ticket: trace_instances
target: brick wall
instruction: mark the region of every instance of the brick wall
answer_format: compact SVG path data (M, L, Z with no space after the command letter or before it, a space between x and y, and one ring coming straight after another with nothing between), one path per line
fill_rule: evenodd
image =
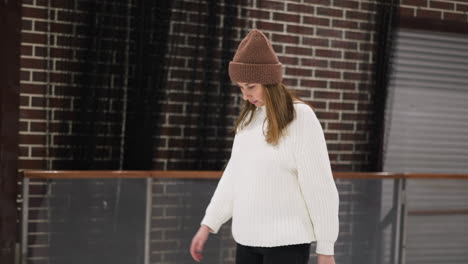
M245 20L247 27L255 27L265 32L273 42L273 46L285 68L285 83L305 100L312 103L323 126L334 171L361 171L367 168L369 149L368 119L372 113L368 110L372 99L370 95L375 34L372 30L373 25L375 1L310 0L294 1L272 1L252 0L239 7L239 20ZM53 167L52 160L61 158L46 153L46 146L54 143L53 137L67 134L59 127L46 127L46 119L57 115L73 107L76 92L66 85L73 75L73 66L65 71L55 68L47 72L47 64L60 65L61 59L76 51L76 47L70 46L59 40L76 30L82 15L76 14L71 22L64 14L65 8L57 1L51 1L51 9L47 9L48 1L40 0L23 0L23 18L21 52L20 152L19 169L47 169ZM176 169L180 161L177 155L179 139L184 136L184 123L179 117L186 115L186 97L178 92L190 84L184 80L184 73L178 66L169 70L169 83L167 93L171 95L164 113L166 119L156 149L162 153L173 153L155 159L155 169ZM350 181L337 181L338 187L343 198L340 204L342 224L336 255L338 263L349 263L347 259L350 255L350 244L362 224L357 223L352 216L356 214L364 215L368 213L365 208L353 203L355 197L361 197L368 189L370 185L354 184ZM468 4L462 1L401 0L400 15L408 17L439 19L443 21L467 21ZM172 235L182 228L171 220L178 219L177 204L155 206L153 216L152 239L154 243L151 257L154 263L174 263L167 260L175 254L159 250L157 245L168 238L178 245L187 243ZM189 28L197 19L188 11L179 25L187 25L178 37L183 39L181 52L189 54L195 44ZM167 183L159 182L154 184L154 190L163 192L159 195L182 196L183 192L167 192ZM232 244L226 244L225 260L227 264L233 260ZM233 112L237 110L241 102L237 89L232 89L234 99ZM245 34L248 28L236 27L236 44ZM222 240L231 241L229 226L223 226ZM190 65L190 58L182 56L178 57L178 65ZM44 104L46 89L54 89L55 94ZM47 239L37 239L33 247L47 244ZM187 184L182 181L169 182L174 188ZM198 220L195 216L190 223L195 228ZM212 186L203 190L207 192L213 192ZM46 50L47 44L53 43L50 50ZM230 144L226 144L226 153L229 153ZM64 147L58 143L54 147L59 149ZM46 30L50 25L51 33ZM167 210L174 210L170 215ZM161 228L163 222L168 224Z

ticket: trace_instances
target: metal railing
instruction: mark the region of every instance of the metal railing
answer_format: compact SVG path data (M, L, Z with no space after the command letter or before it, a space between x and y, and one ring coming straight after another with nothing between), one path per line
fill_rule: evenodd
M28 238L29 206L30 180L37 180L80 179L146 179L146 206L144 259L143 263L150 263L150 227L152 211L153 183L154 179L193 180L218 180L221 176L223 171L47 171L27 170L22 172L23 177L22 182L22 206L21 229L21 263L26 264L28 256ZM392 207L378 225L383 229L392 224L390 263L395 264L404 264L405 260L407 235L406 225L408 216L425 215L457 215L461 214L468 215L468 209L420 210L413 210L409 211L407 205L407 181L411 179L418 180L468 180L468 174L438 174L416 173L391 173L381 172L377 173L365 172L335 172L333 177L337 180L393 180L393 202ZM376 259L381 259L380 252L374 252ZM381 237L378 237L376 241L381 241Z

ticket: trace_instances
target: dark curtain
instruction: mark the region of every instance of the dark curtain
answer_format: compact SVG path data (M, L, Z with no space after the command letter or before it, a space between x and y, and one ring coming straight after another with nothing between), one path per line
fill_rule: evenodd
M197 12L195 25L198 24L195 40L196 45L192 62L190 77L186 88L189 93L198 96L191 96L187 105L187 112L186 127L196 127L197 129L188 129L184 131L184 137L182 147L182 159L192 159L196 162L188 162L179 167L170 167L167 169L208 170L221 170L225 164L224 160L227 156L222 150L230 150L231 145L227 138L234 136L228 132L227 126L231 125L227 117L233 101L231 97L231 84L228 73L228 66L237 46L233 39L237 31L233 28L237 26L238 6L242 1L215 1L211 0L193 6ZM186 11L188 3L181 1L181 9ZM195 142L191 142L191 137L197 138ZM219 27L222 18L223 25ZM208 141L210 137L216 139ZM184 29L180 29L183 35Z
M371 148L369 164L370 166L369 171L379 172L383 171L384 139L385 111L388 93L388 85L391 72L391 65L392 51L394 40L393 40L396 23L398 20L399 0L383 1L385 0L378 0L376 7L376 18L375 22L376 42L374 51L375 57L374 76L372 94L372 126L370 129L370 144Z
M373 54L375 58L373 67L371 97L372 98L369 111L372 113L369 122L369 139L370 148L369 161L367 171L376 172L381 172L383 168L384 147L385 113L388 91L388 85L392 67L392 56L394 40L395 23L398 19L399 1L395 0L386 1L382 0L377 0L375 7L375 17L374 28L375 40ZM384 222L381 219L382 180L369 180L365 181L353 181L353 190L359 194L354 201L353 208L359 212L367 212L361 215L357 214L352 217L352 250L351 263L380 263L383 261L382 234L384 226L388 224L388 221Z
M66 37L49 38L48 58L61 57L53 64L51 59L47 65L48 72L63 71L62 75L48 74L46 97L71 97L69 106L66 99L58 103L47 98L47 105L62 104L57 108L47 107L47 155L52 158L47 169L62 170L154 170L156 159L179 159L167 169L218 170L223 168L230 147L227 116L233 112L227 66L233 55L238 31L232 28L239 25L237 20L240 1L194 1L106 0L99 1L77 0L61 3L50 1L49 6L60 5L60 19L74 23L72 32ZM142 263L144 256L146 182L142 179L86 179L80 180L54 180L48 185L51 196L49 218L50 263ZM167 142L165 148L182 148L179 156L163 155L159 149L158 140L167 127L163 127L168 113L173 113L173 106L185 105L183 136L177 143ZM170 86L171 71L180 70L189 74L177 77L183 86ZM184 93L187 97L177 101L170 97L170 93ZM54 49L54 40L67 47L66 51ZM195 47L187 52L186 42L196 43ZM181 64L180 56L187 60Z
M155 169L155 159L177 159L181 161L166 167L167 169L208 170L221 170L230 147L228 129L233 120L226 117L232 112L232 99L229 95L231 86L227 70L236 47L237 30L233 27L239 27L238 8L242 1L150 1L146 0L132 1L82 1L70 2L66 13L73 22L81 22L72 36L62 41L78 50L70 54L69 59L75 62L62 63L63 69L73 71L73 77L59 80L70 84L49 84L48 95L75 95L71 110L49 112L49 128L55 122L59 122L60 132L68 132L67 136L51 136L47 154L51 157L59 157L49 164L49 169L113 169L146 170ZM173 110L167 90L184 92L186 105L182 137L177 144L166 143L169 154L159 154L157 140L163 130L166 115ZM176 72L173 67L182 67L185 74L182 81L185 85L173 88L168 82L171 71ZM188 53L184 42L196 43ZM173 155L172 147L181 147L181 153ZM180 65L180 55L187 59L187 65ZM191 11L189 16L185 11Z

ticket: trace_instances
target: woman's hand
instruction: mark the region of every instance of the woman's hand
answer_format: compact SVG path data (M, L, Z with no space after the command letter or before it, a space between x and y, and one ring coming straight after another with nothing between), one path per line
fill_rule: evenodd
M334 255L328 255L318 254L318 260L317 264L335 264Z
M208 238L210 230L211 230L208 226L204 225L202 225L199 229L198 231L193 238L191 243L190 252L194 260L198 261L199 262L203 259L202 253L204 246L204 245Z

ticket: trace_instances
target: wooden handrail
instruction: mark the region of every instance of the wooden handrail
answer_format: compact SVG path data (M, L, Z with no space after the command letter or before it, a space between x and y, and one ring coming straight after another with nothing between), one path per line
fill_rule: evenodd
M412 210L408 211L408 215L413 216L422 216L449 215L468 215L468 210L466 209L443 209L445 210L440 209L438 210Z
M59 171L37 170L23 170L21 172L22 176L32 179L59 179L80 178L85 179L98 178L146 178L193 179L219 179L222 175L223 171L165 171L159 170L137 171L120 171L98 170L75 170ZM416 179L461 179L468 180L468 174L448 174L440 173L436 174L428 173L401 173L379 172L334 172L333 175L335 179Z

